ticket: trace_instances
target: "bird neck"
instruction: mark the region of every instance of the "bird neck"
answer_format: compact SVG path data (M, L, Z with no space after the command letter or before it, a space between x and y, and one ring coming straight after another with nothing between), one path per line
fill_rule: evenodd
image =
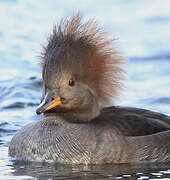
M73 110L61 112L60 111L49 113L44 113L44 118L46 118L50 117L52 119L62 122L62 121L64 122L81 123L89 122L94 119L98 116L99 116L100 112L100 108L98 103L97 102L97 101L93 103L93 104L82 109L77 110Z

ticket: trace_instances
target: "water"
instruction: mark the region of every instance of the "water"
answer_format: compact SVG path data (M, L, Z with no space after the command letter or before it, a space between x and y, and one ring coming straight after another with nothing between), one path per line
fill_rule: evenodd
M125 93L121 97L117 104L127 106L139 107L158 111L170 115L170 18L170 13L169 9L170 3L168 0L145 0L141 1L129 0L124 1L122 0L93 1L87 0L82 2L75 0L58 2L54 0L47 1L43 0L30 1L28 0L0 0L0 99L0 179L78 179L150 179L163 179L170 178L170 163L158 163L136 164L130 165L128 164L95 166L47 164L18 162L8 156L8 148L10 140L17 130L29 123L33 121L37 121L42 116L36 116L35 110L40 101L41 93L41 71L38 63L39 59L38 57L41 50L40 44L45 43L45 38L52 29L52 25L58 21L62 16L69 15L78 10L82 11L85 15L85 19L95 16L100 22L104 24L106 30L112 31L115 36L120 38L120 48L124 55L129 58L129 64L125 66L128 72L129 79L126 83Z

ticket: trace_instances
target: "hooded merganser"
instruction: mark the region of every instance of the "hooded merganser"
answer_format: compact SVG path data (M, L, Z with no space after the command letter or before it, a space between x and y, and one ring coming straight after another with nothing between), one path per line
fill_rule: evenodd
M50 36L42 54L42 61L43 93L41 102L37 110L37 114L44 114L42 120L29 124L16 133L12 139L10 144L9 151L10 156L30 161L39 161L63 163L88 164L123 163L149 161L170 161L170 117L162 114L143 109L113 106L109 107L111 100L117 98L121 89L124 76L124 71L121 66L126 60L111 46L115 44L115 39L111 39L96 22L95 20L90 20L82 24L82 15L78 13L69 18L62 19L58 26L54 26L53 32Z

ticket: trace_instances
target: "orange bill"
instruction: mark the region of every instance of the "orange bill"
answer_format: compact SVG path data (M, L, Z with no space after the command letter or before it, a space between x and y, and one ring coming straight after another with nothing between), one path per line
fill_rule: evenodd
M61 97L58 96L52 103L53 104L51 104L44 110L49 110L61 104Z

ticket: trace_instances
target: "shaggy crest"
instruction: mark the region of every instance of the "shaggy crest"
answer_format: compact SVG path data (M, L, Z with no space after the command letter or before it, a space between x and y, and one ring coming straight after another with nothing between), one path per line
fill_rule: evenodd
M68 58L72 62L68 62L68 60L63 61L66 65L66 63L74 64L73 71L75 70L78 75L80 81L84 82L94 92L98 98L101 104L109 105L110 100L117 98L118 95L122 86L121 82L124 78L124 72L120 65L126 61L124 59L114 47L116 40L109 38L108 33L104 32L102 28L98 26L97 22L93 19L86 22L82 24L82 16L79 12L70 18L66 18L61 20L59 24L53 28L53 32L48 39L48 43L44 50L42 54L42 68L49 61L51 54L58 51L59 48L66 52L63 54L69 53L72 58ZM61 58L55 58L56 63L57 65L57 61L61 61ZM54 55L57 56L57 54Z

